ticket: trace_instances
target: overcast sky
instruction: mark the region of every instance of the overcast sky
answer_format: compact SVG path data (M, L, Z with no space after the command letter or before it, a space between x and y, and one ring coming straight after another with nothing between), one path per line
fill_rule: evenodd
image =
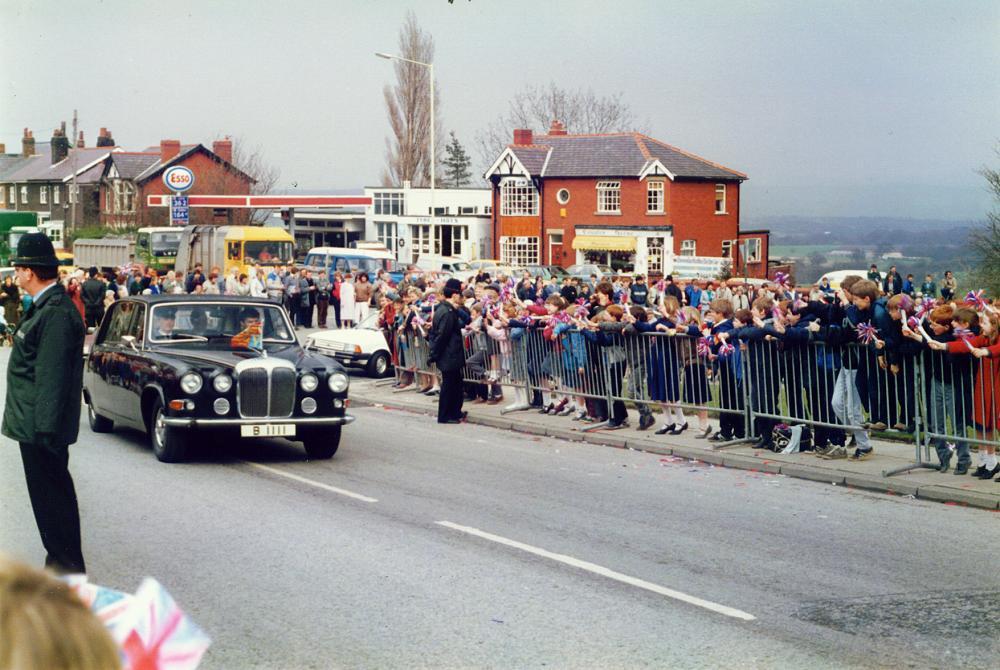
M992 205L976 169L1000 162L994 150L1000 140L1000 4L994 0L952 0L948 2L758 2L558 0L458 0L270 1L0 0L0 142L17 152L23 126L31 127L40 142L76 109L89 144L105 125L124 148L138 149L168 138L207 143L222 133L262 145L268 158L281 169L281 187L303 191L377 184L381 175L388 129L381 88L393 78L392 63L375 57L374 51L396 51L399 25L410 7L435 41L442 121L471 151L476 131L505 110L511 93L527 83L620 92L652 136L749 174L743 189L743 216L754 218L785 214L977 219Z

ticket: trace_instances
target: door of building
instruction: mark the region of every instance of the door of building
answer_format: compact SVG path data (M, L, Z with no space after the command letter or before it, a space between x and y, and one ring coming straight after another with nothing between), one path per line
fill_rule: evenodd
M548 239L549 244L548 245L549 253L548 264L562 266L563 242L563 235L562 231L557 233L550 233Z

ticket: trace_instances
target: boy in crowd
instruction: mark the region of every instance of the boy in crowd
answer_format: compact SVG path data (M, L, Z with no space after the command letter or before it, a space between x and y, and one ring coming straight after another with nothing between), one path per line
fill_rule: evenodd
M717 358L720 389L720 430L709 439L717 442L745 438L745 426L743 418L744 403L743 396L743 383L741 378L739 350L734 331L732 302L717 299L709 306L709 316L713 324L710 333L713 341L711 354ZM737 348L735 352L726 356L719 356L719 347L726 342Z
M773 327L774 321L771 315L775 305L770 297L762 297L754 301L751 310L752 324L735 330L734 334L742 344L746 345L750 388L751 388L750 400L752 411L759 415L753 419L753 432L757 439L753 447L771 449L773 444L773 430L778 421L770 417L758 416L762 414L774 415L777 411L777 402L780 391L778 366L776 364L778 356L773 340L777 334Z
M646 307L648 303L649 293L649 288L646 283L644 275L636 275L635 282L631 287L630 292L630 302L635 306Z
M966 436L968 417L972 410L972 365L970 356L949 355L944 352L948 343L956 340L958 333L967 332L973 335L978 334L979 316L973 309L966 307L955 309L948 305L935 308L929 316L932 323L931 340L927 344L932 351L927 362L931 371L931 395L928 407L928 425L930 433ZM953 449L957 459L954 475L965 475L971 464L969 444L966 440L956 440L951 444L941 437L934 437L932 441L940 461L939 472L945 472L949 469ZM950 422L952 432L947 431Z
M837 374L831 404L839 422L846 426L860 426L864 421L861 398L857 379L860 362L859 351L851 346L857 339L856 326L865 320L863 311L854 302L853 292L863 284L866 297L859 301L862 306L866 306L875 283L855 275L850 275L841 282L841 290L837 300L823 308L822 325L815 334L816 338L835 348L841 359L841 367ZM867 431L860 428L850 428L857 447L853 457L859 461L872 455L873 451ZM846 446L835 445L823 450L817 450L817 455L827 459L840 459L848 457Z

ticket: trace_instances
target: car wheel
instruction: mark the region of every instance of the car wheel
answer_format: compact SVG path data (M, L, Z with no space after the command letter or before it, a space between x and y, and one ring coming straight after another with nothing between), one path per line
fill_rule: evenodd
M160 400L156 399L150 412L149 425L150 440L154 454L161 462L173 463L183 461L187 452L186 436L182 430L165 425L164 419L166 415L164 407Z
M88 403L87 408L88 420L91 431L95 433L107 433L112 431L114 425L112 420L97 413L92 403Z
M332 458L338 449L341 436L341 432L342 426L338 425L313 431L304 438L304 447L307 454L311 459L323 460Z
M382 378L388 373L389 367L389 355L385 352L378 352L371 357L368 362L366 368L366 372L369 377L378 378Z

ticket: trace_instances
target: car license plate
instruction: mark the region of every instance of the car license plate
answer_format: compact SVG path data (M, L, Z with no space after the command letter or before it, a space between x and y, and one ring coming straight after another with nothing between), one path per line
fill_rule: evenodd
M286 437L295 435L295 424L250 424L241 426L241 437Z

